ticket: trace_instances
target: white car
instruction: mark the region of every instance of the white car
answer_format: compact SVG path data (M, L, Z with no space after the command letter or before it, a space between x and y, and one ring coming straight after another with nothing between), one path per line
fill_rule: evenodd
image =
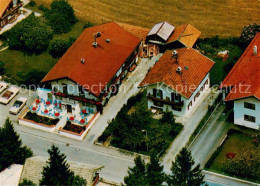
M12 86L9 88L3 93L2 94L0 98L0 103L7 104L19 93L20 89L14 86Z
M18 114L22 109L25 105L27 101L27 98L23 97L19 97L14 103L12 107L10 108L9 112L12 114Z
M8 88L8 84L4 82L1 81L0 84L0 94L6 89Z

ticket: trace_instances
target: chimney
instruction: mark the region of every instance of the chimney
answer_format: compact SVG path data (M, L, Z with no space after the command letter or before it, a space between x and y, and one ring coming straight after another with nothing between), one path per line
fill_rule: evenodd
M253 48L253 55L257 55L257 51L258 53L257 48L256 44Z
M182 68L179 66L176 70L177 73L181 75Z
M96 32L98 33L94 33L94 42L92 44L93 47L97 48L98 46L98 44L96 40L98 38L101 36L101 32Z
M81 58L81 63L84 64L85 64L85 59L83 58Z
M173 50L172 54L172 58L176 58L175 59L176 64L178 64L178 52L175 50Z

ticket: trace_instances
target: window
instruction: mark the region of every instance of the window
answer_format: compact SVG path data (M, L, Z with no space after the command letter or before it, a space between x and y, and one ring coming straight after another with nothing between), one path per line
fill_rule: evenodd
M192 100L188 105L188 111L189 109L192 105Z
M244 119L245 121L254 122L255 123L256 122L256 118L254 116L244 115Z
M171 97L172 101L177 102L181 102L181 95L177 93L171 93Z
M244 108L251 109L251 110L255 110L255 104L244 102Z
M84 94L84 88L82 86L78 86L79 92L80 95Z
M162 90L153 89L153 96L159 98L163 99L161 98L163 98L163 94Z
M63 89L63 93L68 94L68 89L67 84L62 84Z
M182 108L180 107L178 107L174 105L172 107L173 110L178 111L182 111Z
M163 99L163 94L162 90L153 89L153 95L154 97ZM163 103L162 103L158 101L155 101L153 102L155 106L162 107L163 107Z

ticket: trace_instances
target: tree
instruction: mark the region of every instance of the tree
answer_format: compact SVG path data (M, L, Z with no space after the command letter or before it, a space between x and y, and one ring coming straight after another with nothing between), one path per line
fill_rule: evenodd
M243 30L240 37L240 41L241 43L244 47L245 48L246 48L255 36L257 32L260 32L260 24L256 23L255 23L253 24L252 24L244 26Z
M174 163L172 161L171 174L172 175L168 175L168 185L172 185L189 186L199 186L204 183L204 175L202 175L202 171L200 168L200 164L194 167L195 163L190 152L185 148L183 148L177 156Z
M66 52L69 47L69 46L68 42L62 39L58 39L54 40L51 42L49 51L52 56L55 57L60 57Z
M20 184L19 182L19 186L38 186L30 180L25 179L24 178Z
M54 0L51 4L51 9L48 10L44 12L44 17L48 20L49 24L52 28L55 34L56 33L57 34L66 33L70 31L72 26L78 21L74 13L74 11L70 4L65 0Z
M124 177L124 180L125 184L130 186L137 185L145 185L146 183L146 167L144 160L142 160L140 156L137 156L134 161L135 162L135 166L133 168L129 168L128 172L128 176Z
M32 152L27 146L22 146L22 142L19 136L14 129L14 128L9 118L7 118L4 125L0 130L0 171L4 170L6 168L12 164L14 163L18 164L22 164L24 163L26 158L31 157L33 153Z
M164 166L160 165L158 157L153 153L151 156L150 163L148 163L147 168L147 174L146 172L147 181L148 185L162 185L162 184L165 180L165 174L163 172L163 167Z
M37 17L33 14L32 14L17 24L10 30L5 34L8 39L8 44L10 49L17 49L32 53L40 53L44 51L48 48L49 44L52 39L53 35L51 28L46 24L46 21L39 17Z
M52 145L51 149L47 150L50 156L47 162L47 164L43 169L42 174L42 178L40 181L40 185L77 185L77 183L82 184L87 182L82 178L78 176L74 176L74 172L69 169L70 166L67 163L65 154L60 154L60 150L56 146Z
M29 88L34 90L36 89L38 84L39 84L46 74L47 73L40 70L36 69L34 69L30 71L25 73L17 73L17 74L21 80L20 83L25 85Z
M252 145L252 146L245 147L242 149L241 149L239 153L236 153L235 157L231 159L226 159L224 164L225 168L225 169L228 173L237 175L238 176L247 177L258 180L260 179L260 148L256 146Z

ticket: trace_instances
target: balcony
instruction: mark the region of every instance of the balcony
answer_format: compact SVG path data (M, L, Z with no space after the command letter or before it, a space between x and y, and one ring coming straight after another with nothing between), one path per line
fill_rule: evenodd
M150 94L149 95L148 93L147 98L153 101L157 101L162 103L165 104L172 106L179 107L183 107L184 103L184 102L183 100L179 102L173 101L166 99L158 98Z
M6 11L4 15L3 15L1 19L3 19L8 16L16 12L17 10L18 9L22 7L23 3L22 2L18 3L15 7L13 7Z
M75 96L64 93L56 92L54 92L54 95L57 96L65 98L73 99L73 100L89 103L95 105L101 105L101 102L85 98L84 96Z

